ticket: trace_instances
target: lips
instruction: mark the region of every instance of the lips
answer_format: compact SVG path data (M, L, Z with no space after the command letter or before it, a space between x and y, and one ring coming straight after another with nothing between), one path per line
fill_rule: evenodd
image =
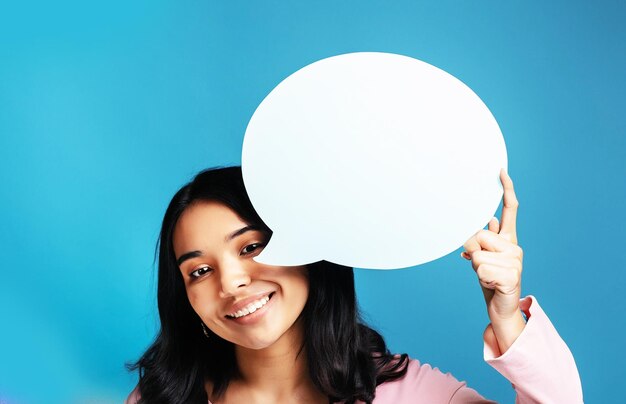
M227 309L227 313L225 317L232 319L239 312L245 311L251 312L251 310L245 310L253 303L261 301L265 298L271 298L274 292L265 292L254 295L238 301L231 306L231 307ZM267 302L263 303L266 304Z

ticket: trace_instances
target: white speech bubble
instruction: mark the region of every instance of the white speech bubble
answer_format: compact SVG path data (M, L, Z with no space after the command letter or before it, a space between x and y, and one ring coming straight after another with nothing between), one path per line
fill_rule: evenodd
M347 266L376 269L404 268L432 261L457 249L474 233L485 226L498 207L502 194L499 173L507 164L505 143L496 120L478 96L457 78L423 61L395 54L365 52L340 55L320 60L295 72L274 88L258 107L247 126L242 151L242 168L245 186L255 209L273 232L272 240L255 260L270 265L300 265L325 260Z

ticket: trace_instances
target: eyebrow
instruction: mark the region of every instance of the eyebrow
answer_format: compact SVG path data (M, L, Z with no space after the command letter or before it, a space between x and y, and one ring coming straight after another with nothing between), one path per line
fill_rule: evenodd
M241 235L249 231L261 230L259 226L252 225L248 225L229 234L224 238L225 242L228 242ZM196 251L192 251L182 254L177 260L178 267L184 262L190 259L202 256L203 252L199 250L194 250Z
M177 260L177 263L179 267L183 262L187 260L198 257L203 255L202 251L196 250L194 251L188 252L181 255Z
M233 232L225 237L225 242L228 242L241 235L249 231L253 231L260 230L260 227L255 225L248 225L246 226Z

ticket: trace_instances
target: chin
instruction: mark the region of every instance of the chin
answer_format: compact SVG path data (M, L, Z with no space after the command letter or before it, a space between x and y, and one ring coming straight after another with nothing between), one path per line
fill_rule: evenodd
M251 339L241 343L235 343L235 344L247 349L256 350L261 350L270 347L278 340L276 339L258 338L260 339Z

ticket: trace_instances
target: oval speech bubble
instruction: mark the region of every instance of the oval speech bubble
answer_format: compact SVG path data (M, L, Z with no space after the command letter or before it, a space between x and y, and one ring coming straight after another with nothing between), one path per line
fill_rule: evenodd
M242 152L242 169L245 186L254 207L273 232L272 239L255 261L272 265L300 265L325 260L347 266L376 269L404 268L432 261L457 249L478 230L483 228L496 211L503 193L499 178L500 169L507 166L506 148L499 126L487 107L471 89L450 74L423 61L395 54L364 52L329 57L298 70L275 87L256 109L246 129Z

